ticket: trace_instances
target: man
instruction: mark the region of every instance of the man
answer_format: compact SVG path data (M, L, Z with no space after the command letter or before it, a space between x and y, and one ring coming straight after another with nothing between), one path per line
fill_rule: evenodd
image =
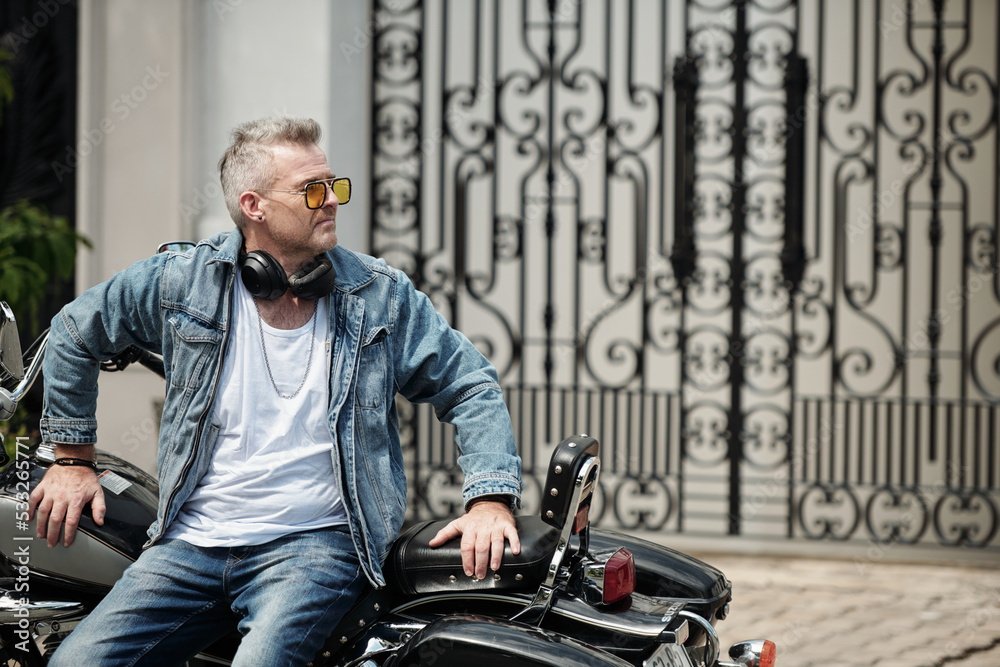
M186 253L162 253L138 263L83 294L54 318L46 353L43 437L55 445L57 459L31 495L29 513L37 513L37 535L55 547L62 529L64 546L72 543L82 509L89 501L96 523L104 522L104 494L93 470L97 363L132 345L163 354L167 383L158 450L160 494L157 516L144 551L97 609L71 635L50 664L104 665L182 662L211 642L235 616L243 639L234 665L305 665L367 583L385 585L381 565L403 521L406 491L393 397L397 391L411 400L432 403L439 417L456 425L467 512L435 536L433 547L460 535L465 572L480 578L499 567L505 538L520 551L511 508L519 500L520 464L495 370L464 336L452 330L405 276L381 261L337 247L336 212L350 196L350 182L334 176L319 145L320 127L312 120L280 118L247 123L237 127L219 166L226 204L239 229L210 238Z

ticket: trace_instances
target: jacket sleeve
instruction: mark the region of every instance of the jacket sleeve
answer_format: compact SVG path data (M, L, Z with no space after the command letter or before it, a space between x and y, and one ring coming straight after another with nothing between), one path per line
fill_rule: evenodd
M99 363L112 357L132 345L155 352L160 352L162 332L160 317L160 275L167 254L161 254L135 264L106 281L86 291L65 307L53 318L43 361L44 391L43 413L40 425L43 440L50 443L87 445L96 443L96 406Z
M517 455L512 424L495 368L463 334L453 329L435 309L427 296L417 290L405 274L397 272L396 290L397 316L394 332L394 374L399 392L410 401L431 403L439 420L456 426L456 439L460 454L458 462L465 476L463 496L467 508L472 499L486 495L506 495L512 499L512 505L520 506L521 476L521 458Z

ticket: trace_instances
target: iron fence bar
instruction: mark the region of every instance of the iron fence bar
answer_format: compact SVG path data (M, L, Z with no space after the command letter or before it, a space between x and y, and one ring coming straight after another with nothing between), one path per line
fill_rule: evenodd
M741 361L746 348L743 331L743 319L745 305L742 285L745 273L743 237L746 223L746 196L745 163L747 159L747 120L746 97L748 42L746 2L738 1L735 5L736 12L733 53L733 77L735 86L733 109L732 146L733 173L731 214L732 222L732 236L730 280L730 333L727 359L730 373L730 397L728 421L729 459L729 531L730 535L739 535L741 531L741 478L744 453L743 447L744 421L743 409L744 367Z
M996 445L999 439L996 427L997 415L1000 410L1000 406L995 406L989 411L988 422L988 432L987 443L994 443L994 446L990 446L987 451L988 465L987 488L993 489L997 488L997 462L998 448Z
M822 462L824 445L829 443L824 443L824 438L828 436L831 442L835 434L833 431L826 433L823 429L822 425L823 413L823 405L820 399L816 397L815 401L817 425L816 453L814 465L815 468L814 481L821 481ZM835 423L833 419L832 400L829 418L826 422L831 425Z
M871 473L870 484L875 485L878 479L878 457L879 427L880 425L879 416L881 404L877 401L873 402L872 429L871 468Z
M857 408L857 453L856 457L857 463L857 480L862 483L864 479L865 445L865 414L866 402L859 400Z
M805 181L806 94L808 86L808 71L806 60L794 52L787 57L785 79L786 109L786 124L784 184L784 241L781 255L782 273L788 286L789 299L793 299L801 283L806 264L806 254L803 237ZM795 358L794 350L790 350L790 357ZM792 345L796 344L792 335ZM789 385L795 386L790 380Z
M843 452L842 469L842 482L847 483L851 480L850 471L850 465L851 459L850 452L849 427L851 422L852 402L849 398L843 402L844 426L842 430L842 446L839 450ZM836 452L838 448L832 446L831 451Z
M687 55L677 60L674 71L675 109L675 129L674 138L675 150L673 226L674 235L670 258L676 283L684 295L694 271L696 260L696 249L694 241L695 193L694 183L696 172L695 160L696 94L699 84L697 64L693 57Z
M941 192L943 183L941 172L941 145L943 138L942 117L942 61L945 49L943 31L944 0L933 0L934 13L933 42L932 50L934 63L932 126L932 173L930 183L932 202L929 236L931 247L931 277L930 312L927 325L927 333L930 344L930 369L927 375L928 387L932 402L936 404L941 379L938 353L941 334L939 285L941 268L941 247L943 236L943 228L941 218ZM936 410L931 409L930 418L930 449L932 456L936 449ZM963 415L961 429L965 430L965 419Z
M556 225L553 200L556 187L555 161L556 149L555 126L556 44L556 0L548 0L548 30L547 49L548 65L546 74L548 78L547 95L548 108L547 121L547 142L545 179L546 191L545 219L546 255L546 302L543 315L545 338L544 366L546 393L546 414L551 416L551 392L553 385L554 360L552 350L554 344L555 308L554 284L555 280L555 243ZM551 426L551 418L547 416L546 431L550 442L553 438Z
M973 439L974 447L973 458L977 465L973 466L976 472L976 478L974 481L975 488L986 488L985 483L986 471L982 465L981 453L980 446L983 441L981 437L982 431L982 413L985 406L975 406L974 411L973 425L974 435Z
M798 53L801 13L796 1L794 40L791 53L786 63L785 83L786 105L786 167L784 176L785 206L785 235L781 257L782 273L786 281L789 304L789 359L787 384L790 396L787 417L787 432L789 436L786 447L786 464L788 468L788 498L785 527L787 539L794 537L794 436L796 423L795 394L797 373L796 360L798 356L797 318L796 301L806 267L807 257L803 235L804 229L806 173L805 157L808 75L807 61Z
M913 484L919 484L919 475L917 471L920 461L920 454L923 435L923 431L921 421L921 403L914 403L911 408L913 412L913 445L912 459L913 463L912 470L912 474L908 475L908 470L907 447L905 445L901 449L901 457L900 468L902 480L902 486L907 486L907 477L912 477ZM930 412L932 414L937 411L932 408Z

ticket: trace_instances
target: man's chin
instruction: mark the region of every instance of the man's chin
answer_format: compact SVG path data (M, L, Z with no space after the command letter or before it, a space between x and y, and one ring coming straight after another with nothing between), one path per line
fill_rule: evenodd
M329 251L338 245L338 240L335 232L328 237L324 235L321 244L321 248L317 254Z

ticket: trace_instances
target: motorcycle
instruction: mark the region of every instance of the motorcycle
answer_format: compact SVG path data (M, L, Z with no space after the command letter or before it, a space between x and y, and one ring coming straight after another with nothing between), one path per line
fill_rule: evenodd
M715 626L730 613L731 584L720 570L680 552L628 535L590 527L588 516L601 468L598 440L579 434L562 441L551 454L539 516L517 516L522 551L514 556L508 545L500 570L481 580L464 575L458 540L432 550L427 543L447 521L424 521L407 528L396 540L384 567L389 586L364 593L334 631L309 667L403 667L415 665L585 665L627 667L770 667L775 664L775 644L764 639L734 643L723 661ZM20 667L44 665L65 638L109 591L128 565L138 557L150 523L155 519L158 494L156 479L125 460L99 450L96 461L108 505L104 525L97 525L85 510L73 546L49 549L34 539L34 526L27 522L27 497L55 458L48 445L28 446L19 437L0 476L0 664ZM46 332L22 356L12 312L0 301L0 421L8 420L39 373L47 339ZM189 665L230 664L240 638L235 630L198 655ZM149 352L133 350L101 366L110 371L138 362L163 375L162 360Z

